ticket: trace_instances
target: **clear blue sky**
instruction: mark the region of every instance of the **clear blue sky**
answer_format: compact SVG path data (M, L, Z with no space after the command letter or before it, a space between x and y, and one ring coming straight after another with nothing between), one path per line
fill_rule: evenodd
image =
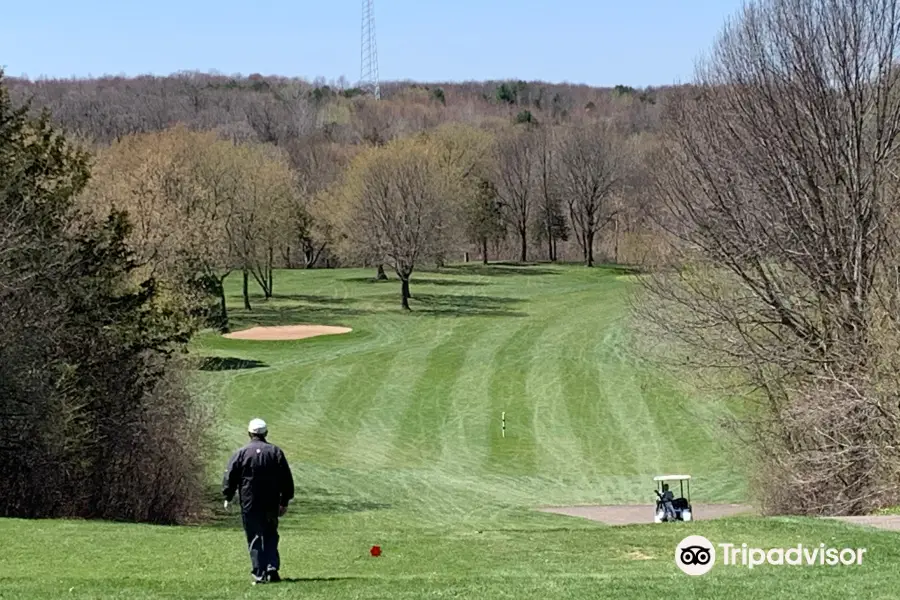
M695 58L711 46L726 17L738 10L741 0L375 0L375 13L381 80L456 81L513 78L602 85L664 85L691 78ZM359 79L361 0L335 0L9 0L0 12L0 64L9 76L48 77L160 74L186 70L273 74L333 80L343 75L353 84Z

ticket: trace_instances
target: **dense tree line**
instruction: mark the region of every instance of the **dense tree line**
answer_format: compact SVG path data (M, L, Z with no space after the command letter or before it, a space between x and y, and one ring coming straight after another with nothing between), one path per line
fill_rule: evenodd
M426 233L440 240L419 240L432 251L415 253L418 264L438 265L470 254L496 258L580 260L593 266L598 250L604 260L639 261L647 250L623 240L641 230L642 208L626 210L627 178L642 169L629 149L656 128L663 90L600 89L529 82L429 85L387 82L380 102L345 86L254 75L246 78L183 73L170 77L108 78L80 80L13 80L13 94L51 112L54 123L96 150L95 176L81 199L85 208L122 209L136 215L131 247L176 289L193 294L188 300L203 309L194 292L208 290L220 298L211 320L227 330L227 311L222 295L223 279L234 271L244 277L244 306L251 310L250 287L272 296L275 268L369 264L384 278L383 266L390 265L406 290L412 266L399 266L396 246L390 253L370 221L372 214L347 215L347 206L369 211L349 189L360 185L360 164L391 153L414 137L436 152L442 173L456 172L456 179L432 199L446 219ZM615 216L631 223L620 230L610 225ZM603 142L593 143L594 132L603 134ZM360 231L347 231L348 223L356 223ZM401 304L408 307L408 297L401 291Z
M534 82L485 82L457 84L420 84L387 81L383 86L383 100L377 102L340 82L331 84L257 75L232 77L211 74L183 73L167 77L105 78L76 80L11 80L13 97L31 100L35 108L49 108L55 123L79 138L102 147L135 135L160 132L180 125L197 132L210 131L235 143L259 143L277 146L286 152L308 200L336 180L356 151L449 124L463 125L504 135L500 125L515 123L520 112L528 111L531 126L574 131L585 124L614 120L628 136L657 130L661 105L670 89L633 90L628 88L605 89ZM494 230L490 237L498 258L522 258L522 245L533 259L594 260L584 252L585 234L570 236L572 212L551 188L552 169L546 163L541 173L532 163L542 160L536 150L519 145L529 160L518 191L501 168L489 179L506 205L503 236ZM275 253L279 266L335 264L344 257L335 256L320 236L308 236L308 230L322 228L305 213L297 216L305 225L292 244ZM616 242L596 232L588 232L607 261ZM451 256L459 259L466 251L479 252L477 241L453 249ZM528 141L547 150L542 156L554 155L547 143ZM634 262L641 253L626 251L622 258ZM508 152L498 152L497 161L515 160ZM561 142L561 135L545 134L545 141ZM623 234L630 235L636 227L622 227Z
M346 142L367 138L372 142L419 126L444 122L477 122L490 117L510 117L526 109L539 120L557 122L618 113L637 131L656 128L661 102L672 91L668 88L634 90L620 86L614 89L540 82L481 82L418 84L407 82L382 82L383 103L375 103L344 82L309 81L253 74L245 77L187 72L170 76L112 77L81 79L7 79L14 101L32 98L36 107L50 109L56 122L72 132L79 132L105 144L128 134L158 131L178 123L205 130L222 130L237 136L249 136L265 142L281 143L320 128L336 140Z
M33 118L12 102L0 76L0 362L0 469L4 483L0 490L0 515L23 517L79 516L176 523L194 515L201 503L208 418L186 391L181 380L180 353L197 324L167 296L155 278L141 274L142 263L127 247L132 224L121 210L107 211L96 218L80 209L75 199L90 179L89 155L58 133L45 117Z

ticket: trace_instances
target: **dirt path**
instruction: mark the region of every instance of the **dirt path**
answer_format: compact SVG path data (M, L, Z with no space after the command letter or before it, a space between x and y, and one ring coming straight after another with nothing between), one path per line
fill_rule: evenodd
M324 335L344 334L353 330L351 328L319 325L291 325L287 326L256 327L227 334L223 336L230 339L266 341L285 340L295 340Z
M895 531L900 531L900 515L872 515L868 516L861 516L831 517L831 518L854 524L873 527L886 530Z
M575 517L579 517L614 525L648 524L653 522L654 505L608 505L602 506L594 505L592 506L540 507L539 511ZM754 514L754 510L751 506L736 504L695 504L693 518L697 520L709 520L742 514ZM871 515L867 516L825 517L857 525L873 527L884 530L900 532L900 515Z
M621 525L653 523L655 505L609 505L603 506L542 507L538 510L546 512L584 518L605 523L611 525ZM693 504L693 519L698 520L708 520L745 513L750 513L754 510L750 506L735 504Z

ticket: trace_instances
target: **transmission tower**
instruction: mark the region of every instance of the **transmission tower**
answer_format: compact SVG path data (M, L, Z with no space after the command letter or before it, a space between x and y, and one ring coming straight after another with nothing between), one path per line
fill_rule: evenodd
M374 14L374 0L362 0L361 56L361 64L360 87L372 93L376 99L380 99L380 88Z

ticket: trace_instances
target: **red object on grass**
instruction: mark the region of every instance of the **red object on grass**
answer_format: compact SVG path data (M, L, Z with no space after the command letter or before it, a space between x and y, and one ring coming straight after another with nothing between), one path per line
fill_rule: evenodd
M380 556L381 552L381 547L377 545L373 545L370 550L370 554L374 557Z

